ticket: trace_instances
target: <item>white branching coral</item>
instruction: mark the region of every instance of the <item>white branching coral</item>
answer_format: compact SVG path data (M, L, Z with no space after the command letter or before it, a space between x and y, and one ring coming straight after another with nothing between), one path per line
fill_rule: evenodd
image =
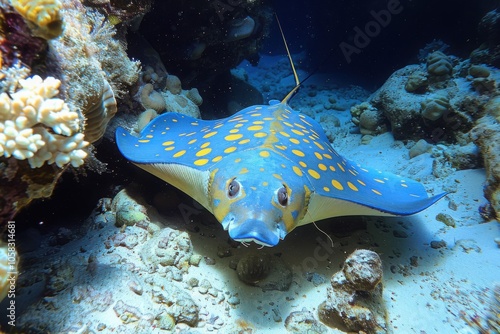
M28 159L31 167L35 168L43 166L45 162L49 164L56 163L57 167L62 167L69 163L76 167L82 165L87 154L83 149L90 144L84 140L84 136L80 129L78 113L69 110L68 105L61 99L55 97L59 92L60 80L48 76L45 80L36 75L19 81L21 88L9 96L7 93L0 94L0 156L11 157L21 160Z

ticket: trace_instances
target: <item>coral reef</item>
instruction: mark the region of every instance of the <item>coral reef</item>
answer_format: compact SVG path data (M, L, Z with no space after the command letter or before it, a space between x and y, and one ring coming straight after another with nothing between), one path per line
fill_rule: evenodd
M201 118L199 107L202 104L203 100L196 88L193 88L189 90L183 90L182 88L180 79L176 75L167 74L165 78L165 89L160 91L155 90L153 83L147 83L141 88L139 100L144 108L154 110L159 114L166 112L177 112L196 118ZM155 75L159 81L159 76L149 68L143 75L142 77ZM149 112L148 117L153 116Z
M11 5L17 10L22 17L26 19L34 35L49 39L55 38L61 35L64 27L63 20L60 13L63 3L59 0L10 0Z
M294 333L298 334L305 333L312 333L316 334L323 333L328 333L328 328L315 319L313 313L305 309L301 311L292 312L286 319L285 322L285 327L289 333Z
M500 67L500 13L497 8L487 13L481 20L478 26L478 34L486 39L482 43L477 49L472 51L470 55L471 63L476 64L485 64L492 65L496 67Z
M155 267L159 265L166 267L174 267L184 272L188 270L190 257L193 255L193 248L189 236L186 232L182 232L166 227L144 244L140 252L141 258L146 265Z
M83 116L87 120L84 132L89 142L95 142L101 138L110 119L116 112L116 104L114 97L120 99L137 80L139 75L139 62L131 61L125 52L124 44L114 38L116 31L105 19L103 15L95 11L88 11L80 6L64 8L63 17L69 22L64 30L63 37L56 40L50 41L49 58L49 70L59 73L62 83L62 89L67 96L68 103L75 109L80 111Z
M143 86L141 91L140 98L142 104L144 108L148 109L152 109L159 113L165 112L166 106L166 102L162 95L158 92L154 90L154 86L149 83Z
M427 70L429 74L429 77L436 81L441 81L447 79L452 73L453 66L451 60L447 55L440 51L436 51L428 55L427 60Z
M428 86L428 81L427 76L424 71L417 70L410 75L408 76L408 80L405 85L405 89L408 93L409 92L421 93L426 91Z
M336 327L345 328L349 331L360 331L368 333L387 333L386 312L382 299L382 264L378 254L372 251L360 249L355 251L347 257L341 270L332 276L327 299L319 308L319 317L322 322L332 327Z
M144 129L149 122L158 115L157 111L153 109L146 109L145 111L141 113L137 119L135 130L138 134L139 133Z
M11 218L25 205L35 198L50 196L62 171L44 168L45 163L65 167L69 164L75 167L81 166L92 149L88 143L98 143L102 137L109 121L117 112L117 99L124 101L130 98L128 91L138 78L140 64L129 59L125 51L125 43L117 38L115 28L98 11L86 9L79 1L45 0L41 1L11 0L12 7L2 2L0 14L0 53L2 57L0 80L2 106L1 127L1 169L10 170L9 176L1 178L2 200L9 206L2 208L2 217ZM33 97L41 93L34 89L31 98L27 98L29 89L35 86L43 87L58 84L54 89L45 89L41 99ZM30 172L23 163L14 163L10 157L27 160L35 170ZM22 96L26 99L21 104L17 102ZM22 87L32 81L30 88ZM98 161L89 167L98 166ZM33 77L24 80L29 74ZM39 77L46 78L43 83Z
M76 167L82 165L87 153L83 150L88 144L83 138L83 134L79 132L80 128L78 114L69 110L68 106L62 99L54 98L59 92L60 81L50 76L44 80L38 76L34 76L27 79L20 80L21 89L17 91L10 97L5 93L0 94L0 154L7 158L12 156L20 160L28 159L32 168L40 167L46 162L50 164L55 163L59 168L69 163ZM46 129L50 129L53 133Z
M447 92L439 91L433 95L429 96L425 101L421 102L421 113L424 118L434 121L442 117L446 112L450 110L449 98L446 93Z
M484 193L489 202L488 206L484 211L488 213L485 218L490 219L495 219L500 220L500 111L500 96L496 96L487 103L485 115L479 119L471 132L471 136L475 143L480 148L483 158L487 176L486 185Z
M360 103L362 104L351 107L352 122L359 126L361 134L366 135L374 135L383 133L387 131L387 127L385 123L385 120L381 112L367 102Z
M111 203L111 209L115 214L115 225L118 227L135 225L139 223L149 223L150 221L148 216L146 207L142 204L145 201L130 187L121 190L113 199Z

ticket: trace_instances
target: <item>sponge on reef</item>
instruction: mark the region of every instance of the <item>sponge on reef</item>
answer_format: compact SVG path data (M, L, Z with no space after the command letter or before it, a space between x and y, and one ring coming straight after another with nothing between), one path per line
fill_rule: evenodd
M0 154L7 158L12 156L19 160L28 160L32 168L40 167L46 162L50 164L54 163L61 168L69 162L75 167L82 165L87 153L83 150L88 144L84 139L84 135L80 131L80 121L77 113L69 110L68 106L63 100L53 97L60 93L58 89L61 83L57 78L49 77L43 80L38 75L19 81L22 88L10 95L4 93L0 94Z

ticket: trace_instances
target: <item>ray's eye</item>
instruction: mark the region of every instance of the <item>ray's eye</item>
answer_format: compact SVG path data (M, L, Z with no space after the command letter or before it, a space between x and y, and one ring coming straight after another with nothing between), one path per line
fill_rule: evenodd
M284 185L283 187L279 189L277 195L279 204L283 206L287 206L288 202L288 194L286 189Z
M238 194L240 189L240 185L239 182L234 179L229 183L228 188L228 196L229 198L233 198Z

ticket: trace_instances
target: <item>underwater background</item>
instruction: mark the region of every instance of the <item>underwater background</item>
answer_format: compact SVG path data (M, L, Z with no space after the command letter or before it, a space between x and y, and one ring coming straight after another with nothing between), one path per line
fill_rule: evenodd
M0 290L0 331L7 333L358 333L500 333L500 228L500 15L498 1L371 1L169 0L0 0ZM307 125L310 118L320 124L310 129L324 134L341 161L336 169L357 176L365 167L395 174L423 185L428 196L448 195L416 215L387 217L367 214L368 200L346 217L338 212L352 212L348 197L327 209L330 218L290 229L274 248L234 239L217 214L203 202L212 195L202 191L191 197L178 189L184 181L213 187L201 177L208 169L190 175L182 165L174 178L162 168L152 171L126 155L114 136L120 128L136 137L147 136L148 125L175 113L212 122L214 129L231 123L227 118L248 107L269 110L270 100L283 100ZM285 156L305 169L316 163L307 176L326 192L343 186L317 175L330 155L308 150L303 142L304 161L299 159L301 152ZM369 206L387 214L404 192L390 186L390 197L382 196ZM276 17L278 17L301 84L293 98L285 98L296 84ZM199 124L190 118L176 148L193 149L198 135L189 133L188 123ZM229 156L233 146L213 136L211 144ZM343 184L346 191L362 188L355 178ZM257 204L237 207L244 212L264 210ZM236 162L221 158L220 166L229 168ZM255 126L260 127L266 117L255 114ZM263 154L252 164L267 167ZM315 199L306 195L304 212ZM285 187L289 199L299 192ZM168 137L160 151L168 151Z

